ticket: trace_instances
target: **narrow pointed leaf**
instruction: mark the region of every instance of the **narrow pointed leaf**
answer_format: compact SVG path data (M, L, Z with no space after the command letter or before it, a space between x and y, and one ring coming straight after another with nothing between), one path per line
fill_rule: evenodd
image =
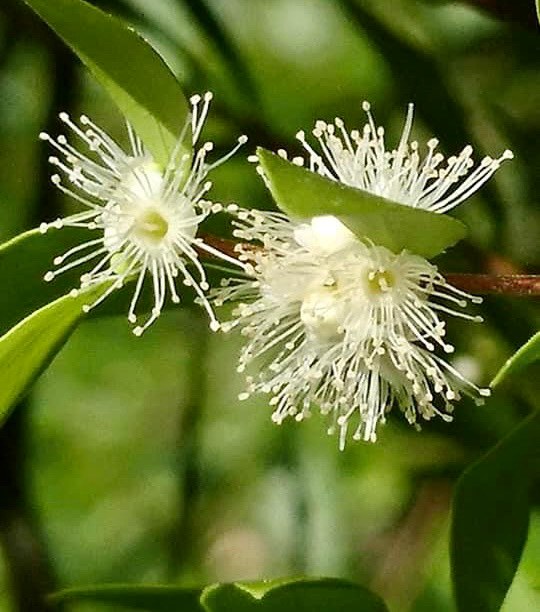
M95 299L103 288L76 297L64 296L34 312L11 329L0 338L0 424L5 419L10 409L25 393L37 377L45 368L65 342L78 322L83 316L82 306L90 300Z
M503 380L536 361L540 360L540 332L536 332L516 353L510 357L496 375L491 384L492 387L499 385Z
M167 586L134 585L111 584L77 588L66 589L54 594L50 598L51 603L58 605L70 602L92 601L117 606L127 607L131 610L143 610L147 612L170 612L178 610L184 612L205 612L199 601L201 590Z
M108 14L82 0L24 0L69 45L109 94L159 163L165 165L188 115L188 105L178 82L163 60L143 38L119 19ZM186 151L190 150L186 141Z
M73 289L79 287L81 274L87 269L77 267L66 271L50 282L44 282L44 274L53 267L54 257L64 253L72 247L95 237L95 232L82 228L65 227L59 230L51 229L44 235L37 229L32 229L17 236L0 246L0 284L8 289L0 293L0 334L4 334L20 321L39 309L69 293ZM126 313L133 289L128 282L126 286L114 292L105 302L90 313L90 317ZM143 291L140 302L141 312L151 310L151 291ZM90 262L90 268L96 262Z
M406 206L326 178L288 161L266 150L258 148L258 157L269 183L270 190L278 206L289 215L299 218L307 218L319 215L335 215L360 238L366 238L397 253L404 249L428 258L436 256L465 236L466 228L461 222L447 215L439 214Z
M451 556L452 576L458 612L495 612L499 610L515 575L527 536L530 504L529 494L533 479L537 476L540 469L540 411L532 414L477 462L467 469L458 482L454 496L451 532Z

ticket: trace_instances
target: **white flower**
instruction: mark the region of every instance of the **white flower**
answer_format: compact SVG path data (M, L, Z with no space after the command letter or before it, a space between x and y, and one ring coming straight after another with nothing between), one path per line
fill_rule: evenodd
M375 441L378 422L384 422L386 413L396 404L410 423L416 424L419 416L427 420L436 414L449 421L453 403L462 392L479 400L490 393L464 379L454 368L435 353L438 348L448 353L454 350L445 340L445 324L440 318L440 312L476 321L480 318L459 311L468 301L481 301L449 285L432 264L420 257L404 251L397 255L382 247L360 242L333 216L314 217L309 223L296 222L279 213L244 210L228 207L236 217L235 235L243 241L257 240L262 248L250 244L239 246L241 258L247 262L248 279L231 279L214 292L217 306L228 300L240 301L230 322L221 325L225 332L237 326L248 339L241 352L238 369L241 373L254 362L260 367L259 375L247 376L247 389L240 397L244 399L254 392L271 393L270 405L274 406L273 420L280 424L288 415L302 421L314 407L331 416L330 434L337 428L340 432L340 448L344 447L351 419L355 419L353 438Z
M421 158L416 141L409 142L413 118L413 104L409 105L404 127L397 149L387 151L384 136L384 127L377 127L371 114L369 102L363 102L363 110L367 113L368 122L361 132L357 130L348 131L342 119L336 118L333 124L318 120L312 133L320 145L319 153L307 141L304 131L298 132L297 137L309 155L309 167L323 176L402 204L444 214L469 197L484 184L499 167L502 162L513 157L512 151L506 150L497 160L487 156L473 169L472 146L465 146L459 155L450 157L446 160L440 152L435 152L439 142L434 138L428 141L426 156Z
M202 250L234 263L238 263L196 237L199 224L212 212L218 212L222 206L203 199L212 185L206 178L211 170L231 157L247 139L243 135L231 152L212 164L206 164L206 156L214 146L207 141L193 155L180 154L183 140L190 128L193 144L197 142L213 95L208 93L203 96L193 96L191 120L187 122L166 167L161 169L128 123L131 150L127 153L101 129L84 116L80 118L81 128L62 112L59 118L81 139L88 152L80 152L62 135L54 139L45 133L39 135L59 151L61 157L53 156L48 160L63 172L75 189L65 186L59 174L52 175L52 182L61 190L83 204L87 210L40 226L43 233L52 227L83 227L100 232L98 236L74 247L53 261L59 267L45 275L47 282L66 270L94 261L93 267L81 275L80 291L108 282L109 286L98 299L84 307L85 312L97 305L129 279L135 278L135 287L128 314L129 322L137 323L137 305L146 280L153 293L153 308L146 320L132 329L139 336L160 315L168 293L174 303L181 301L175 285L179 274L184 284L193 288L198 299L208 312L213 330L220 326L204 293L209 287L197 251Z

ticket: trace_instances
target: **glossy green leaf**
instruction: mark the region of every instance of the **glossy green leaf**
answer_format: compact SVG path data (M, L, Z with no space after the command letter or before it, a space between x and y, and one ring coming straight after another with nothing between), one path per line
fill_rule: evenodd
M386 612L387 608L380 598L358 585L347 581L336 579L306 579L302 580L282 581L263 583L243 583L215 585L204 590L201 601L209 612L285 612L342 612L351 610L357 612Z
M278 206L289 215L299 218L307 218L319 215L335 215L360 238L366 238L397 253L404 249L428 258L434 257L463 238L467 230L461 222L449 216L409 207L323 177L302 167L296 165L266 150L258 148L258 157L269 183L270 190Z
M29 387L48 364L67 339L69 335L83 315L82 306L99 295L100 288L76 297L66 295L36 311L12 328L0 338L0 424L4 420L10 409L25 393Z
M131 585L111 584L79 588L65 589L51 596L50 601L54 604L89 601L125 607L135 610L143 610L149 612L205 612L199 601L201 590L167 586Z
M57 604L73 601L93 601L124 606L151 612L180 610L184 612L342 612L350 611L359 612L387 612L387 608L379 598L360 586L347 581L336 579L313 579L285 580L254 583L219 584L208 586L203 590L178 588L170 586L104 585L64 590L51 596L51 602Z
M515 574L527 536L530 504L529 495L533 478L537 476L540 468L540 411L532 414L477 462L467 469L458 482L454 496L451 535L451 561L455 598L459 612L494 612L499 610Z
M144 39L120 20L81 0L24 0L70 46L109 94L159 163L166 164L188 115L188 105L178 82L163 60ZM186 151L191 150L186 140Z
M533 336L515 353L508 359L493 379L491 386L494 387L513 374L536 361L540 360L540 332L538 332Z
M536 0L536 7L537 17L540 24L540 0Z

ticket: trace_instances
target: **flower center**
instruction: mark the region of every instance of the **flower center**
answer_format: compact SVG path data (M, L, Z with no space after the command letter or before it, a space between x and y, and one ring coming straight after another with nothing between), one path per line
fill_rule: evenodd
M321 287L310 292L303 300L300 311L300 318L305 327L307 333L311 338L324 342L335 340L343 333L342 325L345 315L345 305L343 299L340 298L335 287Z
M169 227L169 223L157 209L153 208L148 208L138 215L134 223L133 232L138 238L151 245L158 245L167 234Z
M396 285L396 278L392 271L378 269L380 270L372 270L368 272L366 285L369 293L374 296L384 294L390 291Z

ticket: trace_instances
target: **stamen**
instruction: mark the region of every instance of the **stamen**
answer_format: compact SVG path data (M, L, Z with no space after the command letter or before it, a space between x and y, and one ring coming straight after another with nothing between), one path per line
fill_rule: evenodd
M194 155L193 164L183 148L186 132L191 126L193 143L198 140L209 109L212 93L206 93L203 98L196 96L192 98L193 110L191 121L185 123L163 173L128 122L129 153L125 153L105 132L83 114L78 125L65 113L60 113L60 119L88 148L89 156L79 153L63 134L54 139L42 131L40 139L50 143L58 152L58 156L51 156L49 160L74 188L65 187L59 174L53 174L51 180L56 187L82 204L86 210L39 226L43 234L50 228L79 227L101 232L98 236L74 246L54 259L55 269L46 273L45 278L48 282L65 271L98 260L91 270L83 269L81 276L81 290L108 282L110 284L94 302L85 305L85 312L99 304L128 280L137 279L127 315L129 323L136 324L138 304L146 278L151 279L148 287L154 295L153 310L141 324L134 327L134 334L139 335L157 319L164 307L168 295L174 304L181 300L175 284L178 277L194 289L197 297L209 314L212 329L217 329L219 325L204 293L209 287L194 245L228 262L244 268L244 264L212 247L207 247L196 235L199 223L212 213L221 212L223 205L202 200L212 185L206 178L210 171L230 158L247 139L242 135L230 152L212 164L206 164L205 159L214 146L207 142ZM198 281L186 266L187 262L194 265Z

